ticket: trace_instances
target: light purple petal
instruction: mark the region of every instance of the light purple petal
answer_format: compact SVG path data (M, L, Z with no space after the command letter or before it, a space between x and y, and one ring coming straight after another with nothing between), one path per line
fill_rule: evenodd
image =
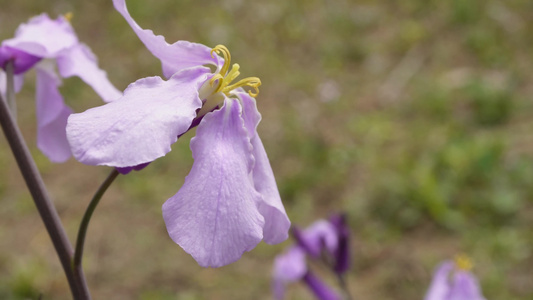
M449 278L450 272L452 272L454 268L454 263L450 261L446 261L439 266L435 272L432 281L428 290L425 296L424 300L448 300L447 296L450 291L450 283Z
M204 67L199 67L185 70L176 74L166 82L159 77L150 77L139 80L131 84L124 92L124 96L103 106L90 109L82 113L74 114L68 119L67 134L75 158L83 163L91 165L106 165L116 167L128 167L150 162L166 154L171 150L170 145L176 142L178 135L186 131L196 115L196 110L201 107L201 101L198 97L198 88L205 81L210 70Z
M168 78L182 69L210 64L217 66L223 64L223 60L217 55L211 56L211 48L204 45L185 41L178 41L173 44L168 44L163 36L155 35L152 30L142 29L132 18L127 9L125 0L113 0L115 9L123 16L140 39L151 53L161 61L164 76Z
M7 85L7 78L6 73L2 70L0 68L0 93L5 100ZM14 78L14 87L15 93L21 92L20 91L24 82L24 76L25 75L21 74L19 75L15 75Z
M307 272L303 279L307 285L319 300L341 300L341 297L333 290L321 280L317 277L311 272Z
M315 222L310 226L300 233L297 240L306 251L309 251L309 254L314 257L319 257L324 249L329 251L329 253L334 254L337 249L338 245L338 236L334 226L329 222L324 220L320 220Z
M475 277L472 273L465 271L459 270L455 272L451 286L448 296L445 300L486 300L482 295L479 285Z
M32 55L43 58L55 58L58 53L77 44L78 40L74 31L71 25L64 17L60 17L55 20L50 19L47 14L42 14L31 19L28 23L20 25L17 30L14 38L3 41L2 45L8 46L12 48L20 50Z
M274 261L273 280L273 291L276 299L283 299L284 297L285 286L287 283L297 281L303 278L307 271L307 267L305 257L305 253L300 247L292 247L287 252L277 256Z
M53 162L58 163L66 161L71 155L70 147L67 141L65 129L68 117L73 111L64 103L63 98L59 92L58 87L62 82L55 73L51 62L43 62L36 68L37 72L36 99L36 109L38 126L37 135L37 147Z
M261 240L264 220L257 208L262 196L254 189L250 173L253 165L253 158L251 154L251 146L241 116L241 107L236 99L227 98L223 107L206 115L198 127L196 136L191 142L194 164L182 187L176 195L166 201L163 206L163 215L170 237L197 261L203 267L218 267L237 261L244 252L253 249Z
M8 62L13 60L14 74L20 74L25 72L35 65L38 61L39 62L42 58L27 53L23 51L5 46L0 46L0 68L5 69Z
M95 56L87 46L83 44L79 44L62 52L57 58L58 69L61 76L65 78L72 76L78 76L85 82L92 87L95 91L104 101L109 102L117 99L121 97L122 93L113 86L108 80L106 72L97 67L97 59Z
M261 119L260 113L258 112L255 99L246 93L236 93L242 102L243 108L243 115L246 127L250 137L253 148L253 153L255 160L253 175L254 185L257 191L264 197L258 209L265 219L264 236L265 243L273 244L280 243L288 238L288 231L291 224L282 203L274 176L269 160L260 138L256 130L257 126Z

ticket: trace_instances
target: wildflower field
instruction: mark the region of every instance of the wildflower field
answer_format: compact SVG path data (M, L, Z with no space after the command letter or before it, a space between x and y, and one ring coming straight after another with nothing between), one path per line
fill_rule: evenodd
M533 2L529 0L469 0L431 1L339 0L249 1L127 0L128 10L142 28L150 28L171 43L178 40L194 41L212 47L222 44L231 49L232 59L239 62L243 77L258 76L262 83L257 105L263 119L257 128L269 157L283 203L292 224L303 228L334 213L345 212L351 232L351 268L345 280L354 299L423 299L438 263L462 253L469 256L486 299L533 299L533 21ZM220 268L203 268L168 237L160 206L182 186L193 162L188 142L195 132L189 132L172 146L172 151L143 169L117 178L98 205L90 225L85 246L84 266L93 299L272 299L271 281L274 258L293 243L291 239L274 246L263 243L234 263ZM54 249L3 135L0 137L0 299L70 299L69 288ZM19 24L45 11L52 18L72 12L71 24L81 41L89 45L111 82L121 91L139 78L161 75L161 64L149 52L109 0L77 1L0 0L0 40L11 38ZM36 147L35 72L27 72L24 89L17 95L18 121L71 240L75 238L79 222L93 194L112 168L83 165L72 158L63 164L53 164ZM67 104L77 113L103 104L98 95L78 78L66 78L60 90ZM291 284L287 286L286 299L313 299L303 284ZM318 275L328 273L322 265L311 265Z

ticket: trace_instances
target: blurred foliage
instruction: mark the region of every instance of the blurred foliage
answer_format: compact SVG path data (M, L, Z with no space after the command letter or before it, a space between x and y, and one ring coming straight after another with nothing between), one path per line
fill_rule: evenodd
M381 0L337 1L310 0L248 2L241 0L206 1L165 1L127 0L128 7L140 25L166 37L168 42L183 39L210 45L223 44L229 47L244 76L259 76L263 83L257 103L264 119L258 128L273 166L284 203L293 222L304 225L341 209L348 213L354 234L354 268L348 279L353 293L361 299L422 299L435 265L461 251L471 255L487 299L529 299L533 293L533 109L532 100L533 0L385 1ZM173 146L173 152L141 171L120 178L101 202L89 232L85 264L94 299L270 299L269 273L273 256L290 243L277 246L261 245L234 264L218 270L200 269L191 258L169 240L160 214L160 205L178 190L192 163L187 140L194 135L190 134ZM4 167L0 180L0 299L34 298L43 292L45 298L62 299L69 298L58 262L19 176L9 151L3 138L0 144L0 162ZM138 78L161 74L159 62L150 55L108 0L82 1L53 0L45 2L27 0L11 1L0 0L0 39L11 37L18 24L43 11L55 15L74 11L73 24L81 40L91 47L115 84L121 89ZM35 120L33 114L34 75L30 73L19 99L20 122L72 239L87 201L108 170L80 165L73 161L59 166L50 164L35 148ZM68 103L78 112L101 103L94 92L78 79L66 79L62 90ZM309 293L301 287L291 287L291 299L309 299ZM32 263L13 263L14 258Z

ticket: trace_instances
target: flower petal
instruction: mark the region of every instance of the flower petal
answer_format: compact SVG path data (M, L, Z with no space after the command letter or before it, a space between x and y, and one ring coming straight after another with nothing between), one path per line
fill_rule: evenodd
M450 261L446 261L439 266L435 272L432 281L428 290L425 296L424 300L448 300L447 295L449 294L450 290L449 276L450 272L454 269L454 264Z
M65 129L68 117L73 112L64 102L63 98L59 92L58 87L62 82L55 73L54 67L51 61L43 61L36 68L37 73L36 96L36 109L38 126L37 137L37 147L53 162L60 163L69 159L71 155L70 148L66 137L66 133Z
M42 14L33 18L27 24L21 24L17 30L14 38L3 41L2 44L25 52L31 55L43 58L54 58L60 52L77 44L78 40L76 35L70 23L64 17L60 17L55 20L50 19L47 14Z
M307 271L307 267L305 257L305 253L300 247L292 247L287 252L277 256L274 261L273 280L273 291L276 299L283 299L284 295L285 285L289 282L297 281L303 278Z
M264 220L256 207L262 198L254 188L250 174L253 163L250 143L241 116L241 107L236 99L227 98L223 107L206 115L198 127L196 136L191 142L194 164L181 189L163 204L163 215L170 237L197 261L203 267L219 267L234 262L240 258L244 252L252 249L261 241Z
M98 68L96 57L86 45L82 44L79 44L62 52L57 58L58 69L61 76L65 78L72 76L77 76L93 88L104 101L109 102L117 99L121 97L122 93L113 86L108 80L106 72Z
M334 253L334 271L338 274L342 274L349 270L351 262L350 251L350 230L347 224L345 214L338 214L330 217L329 221L334 227L337 233L338 239L338 246Z
M295 228L294 233L295 238L300 246L308 252L308 254L316 258L320 257L323 249L327 250L331 254L335 255L338 245L338 236L334 226L331 223L324 220L318 220L304 230L301 231Z
M323 300L341 300L341 297L333 290L311 272L310 271L302 278L307 285L312 291L318 299Z
M258 112L255 99L248 94L239 92L235 94L242 100L243 110L243 116L247 130L251 140L255 162L253 172L254 188L263 196L263 200L259 206L259 210L265 219L264 236L265 243L273 244L280 243L288 238L288 232L291 224L281 200L272 169L267 155L261 140L256 130L257 126L261 119L260 113Z
M27 53L23 51L6 46L0 46L0 68L5 69L8 62L13 60L14 66L14 74L20 74L25 72L35 65L38 61L39 62L42 58Z
M168 44L163 36L155 35L152 30L142 29L132 18L127 9L125 0L113 0L115 9L123 16L134 31L150 52L161 61L164 76L168 78L173 74L185 68L200 66L210 64L218 66L223 64L223 60L217 55L211 56L211 48L204 45L185 41L178 41L173 44Z
M198 88L206 79L210 72L209 68L199 67L184 70L176 74L166 82L159 77L150 77L139 80L131 84L124 92L124 96L103 106L90 109L82 113L74 114L69 118L67 128L67 136L75 158L83 163L91 165L106 165L116 167L128 167L150 162L166 154L171 150L170 145L176 142L178 135L186 131L196 115L196 110L201 107L201 101L198 97Z
M485 298L483 297L477 280L473 274L469 272L461 270L459 270L454 273L453 279L447 300L485 300Z

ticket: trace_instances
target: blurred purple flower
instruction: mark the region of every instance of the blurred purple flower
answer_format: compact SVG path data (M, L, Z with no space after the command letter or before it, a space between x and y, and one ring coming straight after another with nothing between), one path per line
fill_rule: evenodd
M336 300L341 299L339 295L317 277L307 268L306 259L306 253L300 246L292 246L287 252L276 257L274 262L273 281L273 290L275 298L279 300L284 299L285 293L285 286L289 283L302 280L316 296L319 300Z
M455 262L450 261L446 261L439 266L436 271L424 300L485 300L481 292L478 281L470 271L471 265L470 261L464 256L458 256Z
M326 258L332 265L333 270L338 274L343 274L349 269L350 265L349 239L350 237L349 228L346 223L345 216L341 214L337 214L330 217L329 221L323 220L317 221L303 231L294 226L293 233L298 245L314 258L320 258L326 254Z
M79 41L71 25L66 17L60 17L55 20L50 19L45 13L31 19L25 24L20 25L15 34L14 38L2 41L0 48L0 68L5 69L8 62L12 62L14 67L15 81L15 91L18 92L22 88L24 74L34 66L37 72L36 98L38 130L37 135L37 144L40 150L53 162L64 162L72 155L67 141L65 129L68 116L73 112L65 103L58 89L61 84L61 80L55 70L56 65L61 77L66 78L73 76L78 76L89 85L107 102L116 99L122 95L108 80L106 73L98 68L96 58L89 48ZM0 92L5 93L5 73L0 69Z
M83 113L71 115L68 121L67 134L74 156L81 162L91 165L105 165L124 169L118 169L126 173L130 168L137 168L167 154L180 136L199 123L196 135L191 141L194 164L181 189L163 204L163 215L170 237L203 266L219 267L238 260L244 252L253 249L262 239L271 245L287 239L290 223L282 203L267 155L256 130L261 118L254 97L258 94L259 79L254 77L233 82L239 74L239 66L235 64L230 68L230 54L226 47L220 45L212 49L206 46L184 41L168 44L163 37L154 35L152 31L143 29L133 20L127 10L125 0L113 0L114 6L119 11L151 53L161 61L166 81L158 77L143 78L129 85L122 98L102 106L90 109ZM244 92L243 85L254 88L255 92ZM217 69L213 71L204 65L212 65Z
M293 235L297 243L286 252L275 259L273 275L273 289L276 299L283 299L285 284L301 280L308 286L318 299L340 299L340 296L317 277L307 268L306 259L306 255L313 259L323 259L339 277L349 269L350 264L349 241L349 230L344 215L338 214L333 216L328 220L318 220L304 230L293 227Z

